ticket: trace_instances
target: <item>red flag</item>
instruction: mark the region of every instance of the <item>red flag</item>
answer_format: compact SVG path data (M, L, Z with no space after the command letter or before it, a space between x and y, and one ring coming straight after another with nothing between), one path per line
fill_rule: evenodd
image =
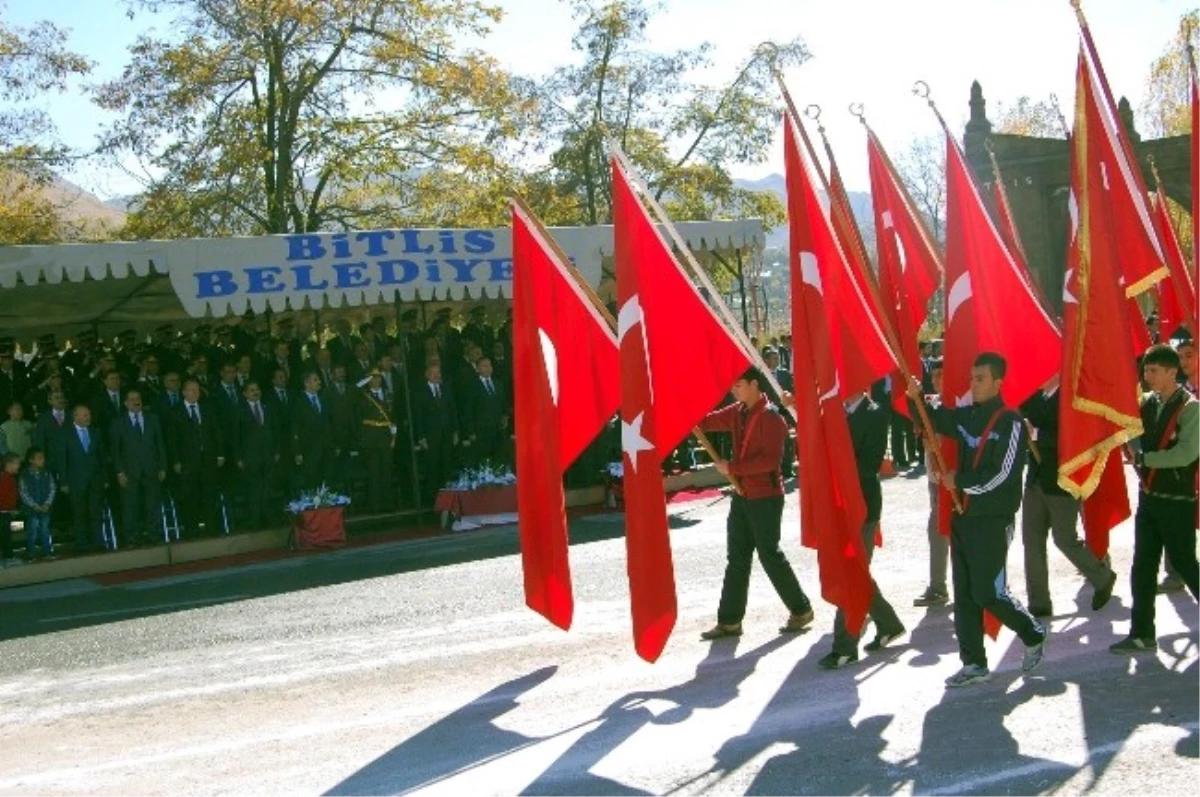
M634 192L618 162L613 160L613 205L618 302L618 336L620 351L622 439L626 512L626 538L635 648L639 656L652 662L660 656L676 620L676 594L660 464L705 414L712 410L751 363L682 271Z
M1003 393L1007 404L1016 407L1030 396L1060 369L1061 337L1055 322L1038 302L1025 275L988 214L959 147L947 131L947 210L946 289L943 402L950 408L970 403L970 370L975 357L984 350L999 353L1008 361Z
M1189 66L1191 77L1191 168L1193 239L1193 260L1191 272L1191 282L1196 289L1200 289L1200 87L1194 55L1189 51ZM1200 330L1193 330L1193 339L1200 334Z
M930 233L882 146L872 131L868 130L868 156L875 224L880 287L883 309L896 333L906 362L914 369L919 362L918 332L928 317L929 304L941 281L943 269L940 247ZM904 390L894 390L893 407L907 416L909 412ZM900 386L903 382L898 371L893 374L893 384Z
M1165 249L1170 277L1158 283L1159 325L1160 339L1165 341L1179 326L1187 326L1194 337L1197 333L1197 310L1196 291L1171 218L1165 195L1161 188L1151 195L1155 225Z
M1111 530L1132 515L1126 481L1122 452L1118 449L1111 452L1095 492L1082 502L1082 522L1088 546L1097 557L1103 559L1108 553Z
M805 251L805 266L819 270L829 331L828 336L839 379L838 386L841 396L853 397L869 390L872 384L893 371L897 365L860 274L856 275L830 219L819 205L811 214L805 206L791 207L809 193L815 194L814 181L800 153L795 118L788 122L785 117L785 139L786 157L794 164L787 170L787 188L790 225L809 225L801 234L811 245Z
M1086 531L1090 548L1102 557L1107 551L1108 523L1128 517L1128 502L1118 448L1142 432L1133 342L1128 335L1130 304L1120 284L1124 246L1118 214L1131 211L1118 192L1112 191L1108 165L1113 157L1102 122L1103 112L1090 71L1081 53L1078 70L1075 128L1072 138L1072 186L1069 201L1072 226L1064 293L1065 339L1063 353L1059 442L1059 484L1074 496L1088 500ZM1106 490L1097 491L1107 476ZM1116 473L1105 474L1113 466Z
M515 391L515 422L518 511L526 604L564 630L571 626L573 607L562 474L616 412L619 406L618 353L614 334L555 253L542 228L513 205L513 344Z
M1151 218L1146 189L1131 142L1120 118L1089 28L1082 25L1083 45L1080 52L1080 68L1087 74L1094 111L1094 146L1102 163L1100 177L1113 209L1114 236L1123 249L1120 264L1126 296L1131 298L1140 294L1167 275L1164 255Z
M839 375L831 342L831 324L827 310L833 302L821 263L828 260L845 263L801 157L789 120L785 119L785 162L788 191L794 355L793 364L797 418L797 441L800 469L801 532L804 545L817 549L823 599L843 609L850 633L859 633L873 593L861 531L866 516L845 412L839 393Z

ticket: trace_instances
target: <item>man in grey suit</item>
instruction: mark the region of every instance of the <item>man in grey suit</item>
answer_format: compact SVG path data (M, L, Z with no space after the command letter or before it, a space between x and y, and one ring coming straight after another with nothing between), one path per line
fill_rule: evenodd
M149 543L160 535L162 519L161 508L161 486L167 476L167 458L164 434L159 420L155 415L144 413L140 390L130 390L126 395L124 412L112 422L109 432L112 468L116 475L120 493L121 513L121 542L123 547Z

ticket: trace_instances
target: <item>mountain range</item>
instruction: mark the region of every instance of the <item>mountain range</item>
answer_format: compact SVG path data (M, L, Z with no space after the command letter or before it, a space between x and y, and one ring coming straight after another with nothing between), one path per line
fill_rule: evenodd
M768 191L776 195L782 202L786 203L786 184L784 175L773 173L762 178L753 180L735 179L733 184L738 188L757 191ZM865 192L847 191L851 208L860 228L868 229L873 226L873 211L870 193ZM788 240L788 231L784 224L767 233L765 249L786 249ZM822 193L822 200L827 203L829 199Z

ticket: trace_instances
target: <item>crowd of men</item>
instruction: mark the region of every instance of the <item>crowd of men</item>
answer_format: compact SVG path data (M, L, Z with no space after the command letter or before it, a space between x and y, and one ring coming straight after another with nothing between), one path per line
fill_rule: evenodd
M54 334L42 335L29 355L18 355L13 338L0 338L0 455L26 462L31 452L41 455L57 487L52 510L54 528L73 530L75 551L100 550L107 506L111 509L111 525L122 547L163 540L164 522L178 526L184 538L283 524L286 503L322 485L351 494L354 510L378 513L431 504L437 492L465 466L512 462L511 317L494 329L483 305L476 305L461 330L451 324L451 309L441 308L423 329L416 309L403 310L394 329L381 315L355 328L347 319L336 320L322 341L297 329L291 318L248 317L227 325L201 324L184 335L167 323L145 337L130 329L108 342L87 329L73 336L64 350Z

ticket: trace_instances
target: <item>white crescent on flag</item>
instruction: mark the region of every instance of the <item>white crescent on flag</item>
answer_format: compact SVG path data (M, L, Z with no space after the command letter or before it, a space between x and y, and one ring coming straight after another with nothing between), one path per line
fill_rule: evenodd
M947 302L948 306L947 313L947 328L952 321L957 311L961 305L972 297L972 289L969 272L965 272L955 280L950 290Z
M1066 273L1064 277L1063 298L1064 303L1078 304L1078 299L1071 292L1071 282L1075 269L1071 268Z
M545 368L553 402L556 408L559 404L559 375L556 349L550 337L543 329L539 328L538 331L541 347L543 364Z
M818 261L814 253L807 251L800 251L799 256L802 282L811 285L823 298L823 288L818 265Z

